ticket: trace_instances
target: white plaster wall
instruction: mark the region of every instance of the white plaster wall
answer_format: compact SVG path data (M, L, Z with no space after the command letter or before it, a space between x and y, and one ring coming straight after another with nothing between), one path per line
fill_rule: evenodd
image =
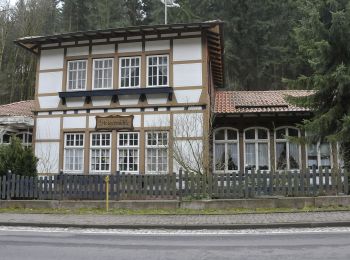
M62 69L64 64L64 50L62 49L53 49L51 50L42 50L40 56L40 70L53 69Z
M89 116L89 126L87 127L92 128L96 128L96 116Z
M63 128L67 129L70 128L86 128L86 117L84 116L74 116L72 117L64 117L63 120Z
M174 114L173 118L173 122L174 136L177 137L202 137L203 135L203 113L180 113L178 114Z
M178 103L195 103L199 102L202 91L201 89L195 89L193 90L176 90L175 89L174 94Z
M61 91L62 89L62 80L63 74L60 70L59 72L43 72L39 73L38 88L38 94L49 93L56 93Z
M39 174L54 173L59 173L59 142L37 142L35 145L35 156L39 159L38 163L37 168Z
M202 49L201 38L190 38L186 39L174 39L173 44L173 60L175 61L194 60L198 60L202 59Z
M57 108L59 104L60 100L61 99L57 96L59 95L54 95L56 96L46 96L38 97L39 104L40 108L44 109L47 108Z
M139 95L122 95L118 96L118 97L120 105L137 105L139 100Z
M144 117L144 127L165 127L170 126L170 115L168 114L145 114Z
M84 105L85 99L84 97L78 97L74 98L66 98L66 106L69 107L82 107Z
M178 172L181 166L181 164L183 164L188 167L190 167L199 171L203 169L202 165L197 165L203 163L203 144L202 140L176 140L173 147L174 151L174 172Z
M39 140L55 140L60 139L60 118L37 118L36 125L36 139Z
M142 43L140 42L132 42L128 43L119 43L118 46L118 51L119 53L132 52L137 52L142 51Z
M92 105L95 106L110 106L111 102L111 97L103 96L99 96L95 97L92 97Z
M173 66L174 80L173 78L174 87L198 86L202 86L202 63L190 63L188 64L174 64Z
M109 44L107 45L93 45L92 48L92 54L105 54L114 53L115 51L115 45L113 44Z
M170 48L170 41L168 40L162 40L158 41L146 41L145 46L145 50L148 51L166 50L169 50Z
M168 94L160 93L162 94L147 94L146 96L148 104L166 104L168 99Z
M67 48L67 56L73 56L88 55L89 53L89 48L88 46L84 46L82 47L73 47Z

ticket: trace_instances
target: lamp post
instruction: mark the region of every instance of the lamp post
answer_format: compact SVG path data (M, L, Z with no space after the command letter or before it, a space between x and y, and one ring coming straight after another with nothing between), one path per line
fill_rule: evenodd
M175 4L175 0L162 0L160 1L164 4L165 12L165 24L167 24L167 8L170 7L180 7L180 5L176 3Z

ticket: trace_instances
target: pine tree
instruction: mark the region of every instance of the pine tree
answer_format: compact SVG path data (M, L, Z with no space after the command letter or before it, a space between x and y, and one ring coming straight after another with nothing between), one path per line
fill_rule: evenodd
M347 0L335 0L311 1L301 0L298 5L302 8L304 16L299 25L295 30L296 37L300 51L304 59L308 61L312 71L309 75L303 75L296 80L290 82L291 87L313 89L314 94L304 98L298 99L293 101L301 105L308 107L315 112L312 119L304 122L303 127L309 135L309 140L325 139L337 142L341 145L345 166L348 170L350 166L350 67L350 2Z

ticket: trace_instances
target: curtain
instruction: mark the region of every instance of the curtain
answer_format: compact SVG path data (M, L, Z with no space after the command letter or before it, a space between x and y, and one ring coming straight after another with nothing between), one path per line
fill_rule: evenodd
M267 170L269 169L268 165L269 167L268 159L269 161L268 152L268 144L266 143L258 143L258 169L263 170Z
M215 170L224 170L225 168L225 144L215 144L215 148L214 146L215 152Z
M321 143L320 145L320 149L321 165L322 167L326 167L330 168L331 166L331 159L330 144L328 143Z
M290 143L289 146L289 157L290 169L298 169L299 167L299 145L294 143Z
M255 143L246 143L245 146L245 153L246 163L245 167L249 169L255 169L256 167L256 158L255 147Z
M230 143L232 144L227 144L228 154L228 170L238 170L238 155L237 144L233 143L234 144Z
M276 145L276 158L277 170L282 170L287 168L286 157L286 143L284 142L277 142Z
M317 152L317 145L315 144L309 144L308 147L308 154L307 152L308 158L307 157L308 162L308 166L309 168L318 167Z

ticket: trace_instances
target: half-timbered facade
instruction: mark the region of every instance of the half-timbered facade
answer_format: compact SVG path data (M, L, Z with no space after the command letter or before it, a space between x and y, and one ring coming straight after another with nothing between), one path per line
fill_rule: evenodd
M39 160L38 171L42 174L55 174L62 170L66 173L85 174L108 174L117 171L137 174L174 172L180 166L196 171L208 170L211 166L209 160L210 105L211 101L210 94L215 87L219 87L223 85L222 42L222 24L219 20L202 23L144 26L70 33L40 37L27 37L16 40L17 44L36 54L38 58L35 98L35 116L34 145L35 153Z

